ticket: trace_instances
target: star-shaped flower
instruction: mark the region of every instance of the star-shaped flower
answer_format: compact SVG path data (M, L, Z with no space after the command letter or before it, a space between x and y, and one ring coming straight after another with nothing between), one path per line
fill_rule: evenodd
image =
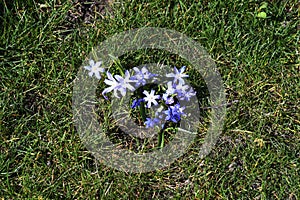
M158 105L158 101L157 103L156 99L160 99L160 95L154 95L155 91L153 90L151 90L150 95L148 91L144 90L143 94L147 96L145 97L144 98L144 99L147 103L147 108L150 108L152 103L155 105Z
M165 102L166 104L170 104L174 103L174 98L171 96L165 93L166 94L163 94L162 98Z
M190 99L191 97L196 95L196 93L193 89L192 86L189 91L185 91L181 93L180 100L183 100L190 101Z
M122 96L125 96L126 94L126 89L128 89L132 91L136 90L135 89L130 83L132 82L136 82L136 80L130 80L130 74L128 70L126 70L125 73L125 78L124 78L119 75L115 75L115 77L118 81L120 85L119 90L120 91Z
M166 74L166 77L174 77L173 83L177 84L177 82L178 82L183 85L185 82L183 78L189 77L188 75L183 73L185 70L186 66L183 66L178 72L178 70L175 66L174 68L174 72L176 73L172 73Z
M131 108L135 108L139 106L140 106L141 102L144 102L144 99L142 98L138 99L135 99L132 103Z
M145 85L147 82L147 80L155 76L158 76L155 74L150 73L146 67L145 66L140 70L139 68L135 67L132 69L135 71L135 75L131 77L132 80L136 80L136 84L135 86L137 87L141 85Z
M105 69L99 66L103 65L102 64L102 61L96 62L95 64L94 60L90 60L89 63L91 65L87 66L84 66L85 69L89 71L91 71L87 74L91 77L95 74L95 75L97 79L101 79L100 71L101 73L105 72Z
M169 95L171 95L175 93L176 91L176 87L174 87L175 85L171 82L173 81L169 81L167 84L168 87L165 93Z
M146 126L146 128L152 127L151 128L158 124L160 120L156 118L150 119L152 118L146 118L146 121L144 123Z
M186 108L184 107L180 107L180 104L179 103L174 106L171 106L168 108L169 109L163 112L168 116L166 116L166 120L175 122L176 123L180 121L181 117L181 116L185 116L186 114L182 111Z
M184 85L180 83L178 84L176 84L175 87L176 93L179 98L181 98L185 95L186 91L189 87L188 85Z
M108 98L104 95L107 93L112 91L113 89L114 91L114 96L118 98L119 98L117 94L117 92L120 87L120 85L114 78L109 71L108 73L107 71L107 75L108 79L105 79L104 82L108 85L109 85L111 86L103 90L102 94L106 99Z
M105 98L107 99L107 96L106 98L105 94L114 90L114 96L118 98L120 98L117 93L118 90L120 92L122 96L125 96L126 94L126 89L133 91L136 89L131 85L130 86L130 82L135 82L134 80L130 80L130 75L128 70L126 70L125 74L125 78L121 77L120 75L116 75L113 77L110 72L107 72L107 75L108 79L105 79L104 82L108 85L110 85L111 86L105 89L104 89L102 93Z

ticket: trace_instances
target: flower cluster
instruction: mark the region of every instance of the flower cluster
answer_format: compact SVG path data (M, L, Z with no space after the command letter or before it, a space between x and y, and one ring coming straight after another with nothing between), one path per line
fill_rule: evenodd
M102 95L107 99L106 94L113 91L115 98L125 97L127 90L134 91L141 87L143 88L142 92L133 99L131 107L133 109L148 109L157 107L154 117L145 117L145 123L146 128L157 126L162 121L167 121L177 123L181 120L182 116L187 116L184 112L185 107L180 105L180 100L189 101L191 97L196 95L196 92L192 88L185 84L185 78L189 76L184 73L186 68L185 65L178 70L175 66L174 68L174 72L165 75L166 79L171 78L173 79L167 82L167 87L159 86L160 88L158 92L153 89L146 86L147 83L159 75L151 73L145 66L141 69L134 67L134 74L132 75L126 69L124 76L116 75L113 76L109 71L106 71L106 78L103 82L110 87L103 90ZM92 77L94 74L96 78L101 79L100 72L104 74L105 73L105 69L101 67L102 61L95 63L92 59L89 66L84 66L85 69L89 71L88 75Z

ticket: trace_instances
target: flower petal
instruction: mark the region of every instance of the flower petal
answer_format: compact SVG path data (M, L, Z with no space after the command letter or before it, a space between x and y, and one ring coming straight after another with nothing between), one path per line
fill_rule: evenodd
M94 66L95 64L94 60L89 60L89 62L90 66Z
M90 71L91 69L91 67L89 66L84 66L85 69Z
M102 64L102 61L98 61L100 62L96 62L95 65L98 69Z
M100 80L101 78L100 73L99 72L95 72L95 74L96 78Z

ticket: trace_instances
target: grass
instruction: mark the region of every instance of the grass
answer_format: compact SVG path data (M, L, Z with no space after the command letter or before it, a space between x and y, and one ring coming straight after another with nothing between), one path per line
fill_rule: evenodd
M268 1L268 6L265 10L267 19L257 17L261 1L252 0L244 1L215 0L211 1L145 1L119 2L115 1L110 12L101 12L91 13L97 17L86 24L83 20L73 22L68 12L76 7L69 1L62 3L58 0L34 1L5 1L0 1L0 179L0 199L120 199L300 199L299 170L300 166L300 128L299 103L300 99L299 56L299 5L297 1ZM228 108L227 116L222 134L217 144L209 155L202 159L198 157L199 143L194 143L182 157L168 167L153 172L138 174L132 174L112 169L96 161L82 143L72 122L72 99L73 81L79 69L93 47L116 33L146 26L169 28L185 34L203 45L216 63L224 82L228 102L239 100ZM121 60L122 64L127 67L142 64L146 61L161 60L168 64L179 61L179 57L173 60L163 52L153 54L146 52L136 52Z

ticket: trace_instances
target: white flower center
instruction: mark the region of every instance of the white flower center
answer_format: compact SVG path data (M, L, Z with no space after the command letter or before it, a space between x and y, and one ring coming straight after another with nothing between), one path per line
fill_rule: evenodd
M92 71L95 71L93 72L97 71L98 67L97 66L93 66L92 69Z

